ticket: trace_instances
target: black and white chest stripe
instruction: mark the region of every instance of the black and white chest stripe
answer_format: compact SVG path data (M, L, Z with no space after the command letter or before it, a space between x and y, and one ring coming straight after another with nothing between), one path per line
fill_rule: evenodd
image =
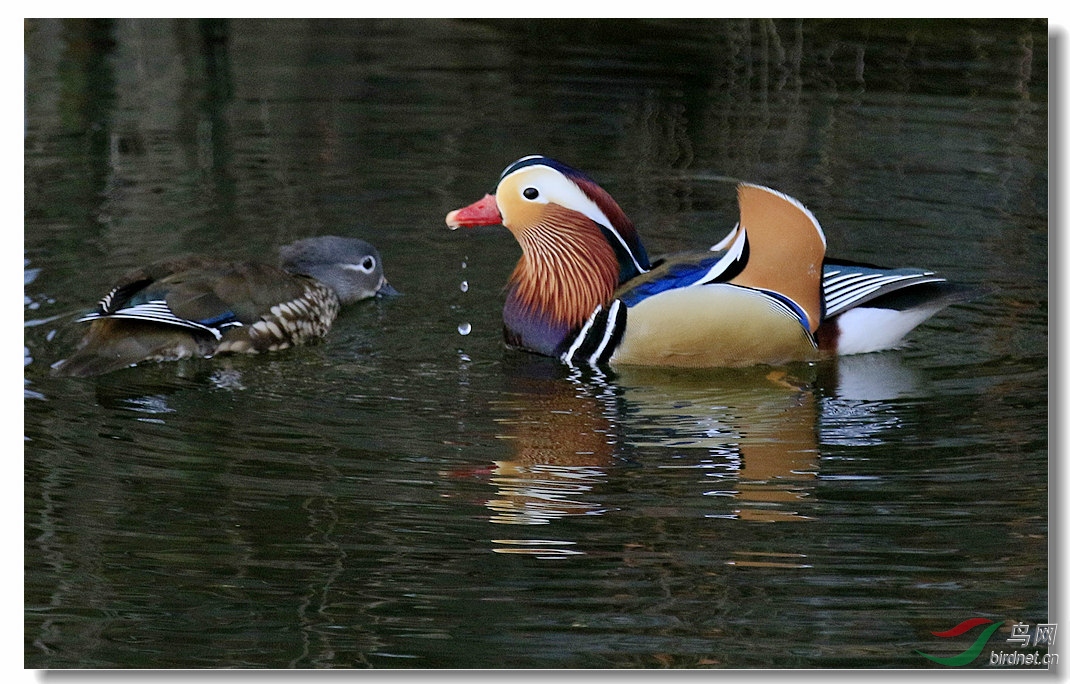
M580 330L567 348L561 355L561 359L566 365L585 364L596 366L607 363L623 337L627 321L627 308L621 300L615 299L607 308L600 305Z

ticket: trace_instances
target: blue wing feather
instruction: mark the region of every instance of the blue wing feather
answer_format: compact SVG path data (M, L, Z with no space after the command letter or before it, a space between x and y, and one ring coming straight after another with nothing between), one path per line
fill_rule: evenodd
M620 297L627 306L633 306L643 300L655 295L666 291L690 286L695 284L702 279L720 258L715 256L696 263L678 263L670 266L655 279L647 280L631 288Z

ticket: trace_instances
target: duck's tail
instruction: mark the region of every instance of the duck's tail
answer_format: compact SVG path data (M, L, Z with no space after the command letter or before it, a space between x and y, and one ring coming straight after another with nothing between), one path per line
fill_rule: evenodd
M965 302L985 294L985 290L953 283L936 273L920 269L888 269L849 262L835 262L827 261L824 270L823 294L825 299L825 316L817 336L820 347L840 355L858 354L896 348L909 332L949 305Z
M171 326L145 324L139 321L111 319L94 320L75 352L68 358L53 364L52 375L62 377L87 377L107 373L134 365L144 361L163 361L210 355L215 346L213 342L200 339L186 330Z

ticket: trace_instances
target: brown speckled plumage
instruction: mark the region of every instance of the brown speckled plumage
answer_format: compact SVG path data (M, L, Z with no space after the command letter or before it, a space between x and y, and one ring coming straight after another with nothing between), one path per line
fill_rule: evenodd
M162 261L128 272L98 304L95 310L81 319L91 321L89 329L73 356L53 366L56 375L83 376L100 374L145 361L165 361L226 354L276 351L323 337L331 327L343 303L394 292L385 279L377 250L362 240L326 236L299 241L280 250L284 261L281 267L255 262L227 262L198 257L184 257Z

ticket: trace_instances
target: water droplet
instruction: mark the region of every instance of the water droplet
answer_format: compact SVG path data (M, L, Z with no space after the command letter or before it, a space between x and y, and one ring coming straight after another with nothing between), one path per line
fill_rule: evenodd
M467 268L467 264L466 260L461 262L461 268L462 270Z
M468 282L466 280L461 282L460 287L461 292L467 292L469 288Z
M459 325L457 331L463 336L467 335L471 332L472 328L471 323L464 322Z

